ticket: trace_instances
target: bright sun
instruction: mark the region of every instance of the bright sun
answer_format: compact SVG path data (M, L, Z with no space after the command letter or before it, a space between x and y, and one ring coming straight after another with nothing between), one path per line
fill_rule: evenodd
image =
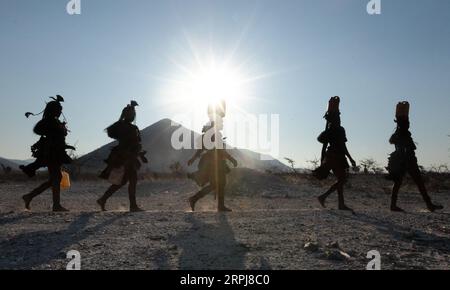
M216 46L212 40L207 40L190 35L188 31L183 30L184 42L176 43L171 51L166 54L169 65L168 70L164 75L154 75L154 79L160 82L157 93L160 106L172 115L172 119L182 120L178 123L189 123L191 118L195 124L199 118L208 118L206 113L209 105L217 104L224 100L227 108L227 121L242 116L249 116L248 105L260 101L258 83L262 80L270 77L277 72L263 72L260 64L254 62L257 56L251 55L239 56L239 49L245 37L245 30L237 37L236 42L221 48ZM194 124L188 127L198 126Z
M206 61L198 62L191 66L187 66L177 65L179 70L174 76L166 80L166 85L163 93L170 103L185 111L195 111L199 109L204 112L207 106L211 104L216 104L223 99L230 108L240 108L248 97L248 87L250 80L239 68L239 66L234 66L227 63L221 63L214 61Z
M236 104L240 100L244 98L246 94L244 85L245 79L238 70L223 65L221 66L210 65L206 67L202 67L190 74L186 82L186 98L192 101L198 105L213 104L221 100L225 100L228 103Z

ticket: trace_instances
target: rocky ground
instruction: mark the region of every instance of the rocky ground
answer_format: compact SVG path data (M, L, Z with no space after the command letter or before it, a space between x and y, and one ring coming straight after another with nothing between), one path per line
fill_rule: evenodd
M0 182L0 269L65 269L68 261L65 254L72 249L81 252L81 269L275 269L365 269L368 262L367 253L372 250L380 251L382 269L450 269L450 204L449 191L432 192L433 198L447 208L439 213L430 213L425 210L419 194L412 188L404 188L399 201L407 213L392 213L388 210L389 198L386 182L372 189L365 181L352 180L346 195L347 203L356 210L356 215L336 210L337 197L333 195L328 202L329 209L320 208L315 198L330 183L315 183L307 180L287 181L278 177L261 175L242 178L231 183L226 203L235 211L227 214L214 213L214 195L208 196L199 203L198 212L189 212L186 200L198 188L189 181L182 179L147 181L139 183L138 198L140 205L147 210L141 213L127 213L128 203L126 191L122 190L112 197L107 206L110 212L101 213L94 202L109 184L99 181L74 181L72 188L62 194L63 205L71 209L70 213L53 213L49 211L51 202L50 192L44 194L32 202L32 212L25 212L20 197L37 185L38 181L20 182L4 181Z

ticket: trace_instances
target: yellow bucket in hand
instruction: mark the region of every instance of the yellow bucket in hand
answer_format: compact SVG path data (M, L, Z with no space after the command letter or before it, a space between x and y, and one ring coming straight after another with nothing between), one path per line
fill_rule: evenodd
M65 190L69 188L70 188L71 184L70 183L70 178L69 174L65 171L61 171L62 177L60 184L60 188L61 190Z

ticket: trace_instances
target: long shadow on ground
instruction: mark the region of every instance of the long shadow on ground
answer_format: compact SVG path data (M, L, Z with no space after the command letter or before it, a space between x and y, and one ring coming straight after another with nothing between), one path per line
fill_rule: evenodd
M0 241L0 269L31 269L48 264L53 260L58 259L65 259L66 254L62 251L70 246L87 238L91 235L97 232L125 216L126 214L117 215L93 227L87 228L90 219L96 213L83 213L71 223L68 228L60 231L38 231L21 234L10 239Z
M178 269L183 270L203 270L207 269L222 270L240 270L245 269L245 258L248 251L245 245L236 241L233 231L228 221L226 214L217 215L217 224L208 224L193 215L186 215L186 221L191 224L191 228L187 231L181 232L170 241L182 249L182 253L179 259Z

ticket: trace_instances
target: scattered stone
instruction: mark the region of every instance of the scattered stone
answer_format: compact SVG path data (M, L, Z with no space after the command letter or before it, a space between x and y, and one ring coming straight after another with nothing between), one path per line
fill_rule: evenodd
M438 226L438 230L444 233L449 234L450 234L450 228L449 226L441 225L442 226Z
M413 240L418 238L418 232L412 229L407 232L403 234L404 238L408 239Z
M305 243L303 248L308 251L313 252L317 252L319 249L319 247L317 243L308 242L306 243Z
M166 238L162 236L150 236L149 239L153 241L158 241L163 240Z
M336 240L335 242L331 242L326 245L326 247L330 248L339 249L340 249L340 246L338 242Z
M351 259L350 255L342 251L335 249L331 249L333 250L329 250L325 251L325 256L328 260L339 261L344 261L350 259Z

